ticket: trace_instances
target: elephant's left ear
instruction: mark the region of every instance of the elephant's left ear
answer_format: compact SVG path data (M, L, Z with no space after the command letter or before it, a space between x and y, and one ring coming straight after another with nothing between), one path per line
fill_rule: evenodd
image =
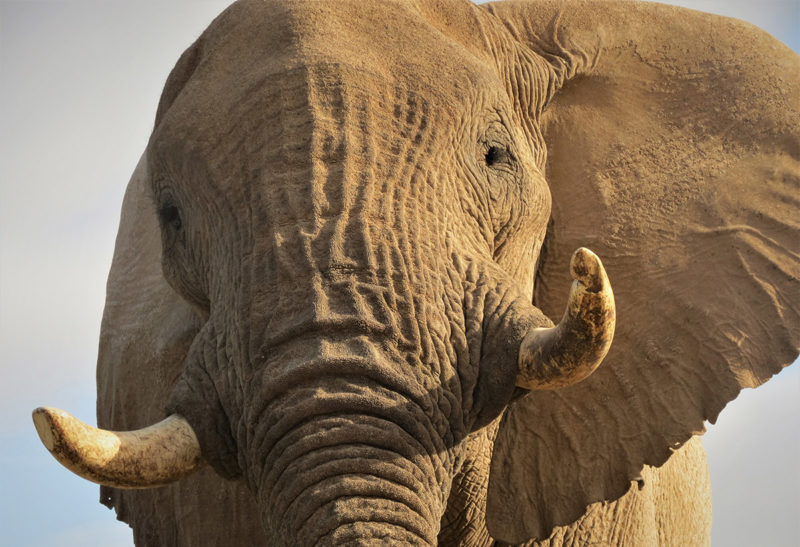
M800 57L766 33L739 21L658 4L610 1L492 3L487 10L504 25L516 69L502 70L516 79L509 87L522 116L533 128L540 124L548 150L547 176L553 197L552 219L535 284L535 304L557 321L569 287L568 258L577 247L588 246L604 261L617 301L617 330L609 355L594 375L573 387L555 392L531 392L508 408L499 431L492 462L487 513L488 530L497 538L511 543L548 536L554 527L575 521L592 502L620 498L644 465L661 466L674 450L703 429L743 387L757 387L797 357L800 336ZM553 76L549 86L541 81L542 73Z

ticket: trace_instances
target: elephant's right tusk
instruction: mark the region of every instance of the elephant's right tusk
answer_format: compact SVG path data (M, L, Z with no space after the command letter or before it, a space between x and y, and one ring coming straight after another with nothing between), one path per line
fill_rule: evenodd
M81 477L105 485L120 488L147 488L164 485L175 481L191 473L204 465L198 441L192 428L185 419L177 415L172 415L160 422L144 429L126 432L117 432L102 430L88 425L62 410L48 407L40 407L33 411L33 420L42 443L60 463Z
M552 328L537 328L528 333L521 343L518 360L519 369L516 385L528 389L556 389L572 385L587 377L599 366L609 349L614 335L616 314L613 293L603 265L597 256L586 248L579 248L572 256L570 268L574 280L570 293L566 311L558 325Z

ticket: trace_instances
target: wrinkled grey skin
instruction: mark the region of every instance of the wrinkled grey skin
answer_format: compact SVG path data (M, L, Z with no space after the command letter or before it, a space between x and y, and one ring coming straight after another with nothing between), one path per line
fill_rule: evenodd
M445 75L449 83L431 95L395 44L387 44L376 60L362 61L359 44L331 46L334 24L304 28L323 11L319 4L284 6L241 1L225 14L195 50L184 56L168 82L147 154L147 180L161 223L163 272L168 283L202 318L166 410L186 416L197 432L204 456L221 476L243 480L255 495L272 540L295 538L304 545L335 538L388 533L401 541L434 543L454 476L465 460L467 436L495 420L514 392L517 348L530 326L550 324L499 265L509 255L529 285L549 214L549 193L536 161L521 132L508 123L514 113L497 77L460 50L462 72ZM420 61L430 71L447 39L420 28L417 37L435 44ZM223 69L239 75L231 80L220 77Z
M256 495L265 524L281 538L296 537L300 543L336 540L389 533L404 542L434 542L454 473L463 464L465 438L496 418L514 393L515 352L529 326L547 324L493 258L502 251L524 260L529 280L549 214L547 188L529 148L517 145L523 134L508 126L512 108L495 75L478 70L452 74L435 96L421 88L405 56L390 59L391 76L381 75L394 44L382 52L381 61L359 66L358 43L332 51L326 25L303 31L319 6L273 16L250 2L233 8L256 11L251 18L236 20L249 48L263 51L254 67L252 54L237 58L223 48L198 68L157 122L148 153L149 179L161 219L164 274L171 286L207 318L189 350L185 370L168 403L168 411L184 415L196 429L204 455L221 475L244 480ZM220 82L216 62L244 77ZM417 62L433 66L444 41ZM298 29L299 38L283 37L286 21ZM476 64L463 53L463 68ZM460 156L453 171L449 154ZM265 19L281 26L264 29ZM474 88L466 98L458 90Z
M100 425L121 430L146 425L164 412L183 415L195 429L205 459L228 484L208 472L153 493L104 490L103 500L132 522L137 543L314 545L352 541L402 544L490 544L494 537L519 542L577 520L592 502L614 500L625 493L645 464L660 465L735 393L727 379L719 398L685 411L688 418L655 441L641 433L649 453L609 439L631 458L595 474L600 487L575 474L582 496L573 496L556 469L537 462L525 439L532 437L509 412L498 435L502 413L511 407L554 408L553 415L525 420L527 427L560 427L564 409L585 403L597 421L582 419L591 431L625 431L623 418L606 417L604 393L615 393L601 377L589 395L533 396L516 389L517 353L525 333L553 323L532 303L536 267L551 217L551 192L544 175L548 148L540 126L545 106L582 61L587 67L594 61L583 51L560 58L523 44L509 24L468 2L319 3L238 1L187 51L171 74L159 106L154 132L127 195L108 296L98 373ZM556 528L554 542L708 541L708 517L687 524L663 515L708 511L708 484L702 448L692 442L661 472L645 468L647 481L660 475L673 482L641 492L635 489L616 504L594 506L573 528ZM566 500L552 498L553 513L524 518L536 532L487 515L487 489L493 448L502 462L538 470L543 482L563 482ZM570 441L579 468L587 469L577 428L553 440L538 436L544 446ZM494 499L494 513L513 514L518 503L504 494ZM567 280L563 248L548 246L550 264L557 264ZM496 483L502 492L512 492L515 481L503 468ZM598 200L573 193L564 203ZM567 298L561 281L550 298ZM548 289L552 278L537 280L537 291ZM500 452L495 435L510 437ZM564 451L563 469L576 468Z

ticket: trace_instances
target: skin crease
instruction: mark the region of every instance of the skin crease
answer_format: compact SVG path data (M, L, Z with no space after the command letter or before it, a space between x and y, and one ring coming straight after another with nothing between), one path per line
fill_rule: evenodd
M127 194L101 340L99 419L102 426L127 429L155 421L165 405L189 419L215 472L238 482L223 482L210 471L154 492L103 491L142 544L310 544L373 538L407 543L492 544L485 515L495 438L527 439L530 427L552 427L507 416L499 434L501 413L515 397L514 410L551 395L513 393L517 350L528 328L552 323L531 304L536 264L550 217L550 194L544 172L561 173L557 130L547 144L540 128L563 120L541 111L548 99L565 106L578 92L568 87L562 99L550 97L574 69L524 40L525 26L509 27L466 3L388 3L379 9L344 3L332 11L320 4L241 2L225 13L179 62L164 91L152 140ZM551 544L707 544L711 503L704 456L698 440L689 441L662 467L640 467L644 463L662 464L667 449L699 432L703 418L690 420L654 455L644 454L592 499L552 504L554 515L539 516ZM376 42L373 30L386 9L404 34ZM525 451L512 452L506 444L494 453L508 455L507 465L524 465ZM142 367L157 370L154 385L138 391L132 387L152 380L137 377ZM500 538L518 538L518 532L498 517ZM536 295L544 311L557 321L557 306ZM705 416L715 416L719 402L706 394ZM156 307L141 301L141 295L158 295ZM552 290L552 298L564 303L567 290ZM189 515L180 508L209 499ZM557 247L548 247L548 260L558 261ZM141 356L140 342L150 342L152 350ZM523 83L511 67L525 66ZM775 371L754 372L758 383ZM726 401L733 388L721 380ZM546 165L548 145L556 159Z

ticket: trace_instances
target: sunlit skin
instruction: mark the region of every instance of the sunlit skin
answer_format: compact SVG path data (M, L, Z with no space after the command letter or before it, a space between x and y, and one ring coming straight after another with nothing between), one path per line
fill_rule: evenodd
M128 192L109 284L98 372L100 427L124 431L175 413L196 437L187 454L200 454L210 469L158 491L103 490L103 498L132 523L137 543L159 544L174 536L189 544L321 544L340 541L392 540L398 543L475 545L551 538L551 544L702 544L709 541L710 495L703 449L693 437L743 387L757 386L797 356L798 236L791 196L797 195L797 168L789 161L798 103L797 56L746 25L658 6L608 2L498 4L487 8L465 2L241 2L224 13L178 62L164 89L153 134ZM180 498L206 501L183 512ZM47 445L49 421L38 418Z

